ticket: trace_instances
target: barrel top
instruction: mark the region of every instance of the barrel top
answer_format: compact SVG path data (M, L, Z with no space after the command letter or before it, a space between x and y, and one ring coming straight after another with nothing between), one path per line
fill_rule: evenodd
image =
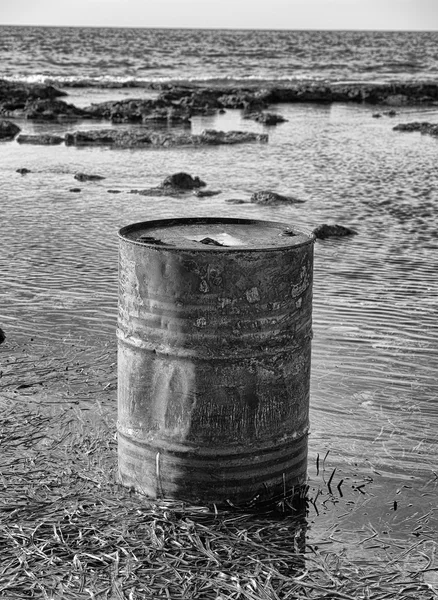
M119 230L119 238L137 244L166 249L182 250L186 249L206 251L225 251L279 249L289 247L296 247L313 241L314 237L312 233L297 228L291 224L277 222L238 218L201 217L197 218L182 218L155 220L131 224Z

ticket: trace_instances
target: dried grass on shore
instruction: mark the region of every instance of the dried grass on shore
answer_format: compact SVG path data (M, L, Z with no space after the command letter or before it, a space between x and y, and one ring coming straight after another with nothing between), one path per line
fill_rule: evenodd
M336 555L329 538L306 544L306 520L298 515L253 515L189 506L174 502L150 503L116 484L116 462L114 365L103 352L84 361L81 352L73 347L67 354L36 359L29 354L15 355L0 380L0 442L0 597L10 599L147 599L151 598L217 600L340 599L370 599L431 600L437 597L425 574L433 572L432 557L420 540L408 548L399 548L396 560L374 563L348 560L347 553ZM65 378L65 366L69 366L69 379ZM62 377L59 364L65 365ZM379 546L380 540L375 536L374 543Z

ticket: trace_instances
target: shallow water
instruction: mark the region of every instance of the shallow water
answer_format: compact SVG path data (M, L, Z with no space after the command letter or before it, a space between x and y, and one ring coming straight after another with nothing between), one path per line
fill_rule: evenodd
M222 147L129 150L123 149L25 146L12 142L0 143L1 235L0 275L2 283L1 324L10 339L27 339L32 336L58 343L72 336L83 341L84 345L115 341L117 302L117 230L128 223L170 216L237 216L282 221L308 229L329 221L356 228L357 236L315 242L314 320L309 470L311 494L332 476L330 499L310 510L310 535L328 527L340 528L331 543L358 543L367 537L370 528L408 543L421 516L429 515L420 530L425 539L434 539L437 530L438 388L436 375L438 366L438 279L436 274L438 179L436 164L438 140L415 133L393 132L392 127L398 122L427 120L438 123L438 110L402 109L398 117L371 118L375 108L343 105L322 106L302 105L276 107L289 121L269 130L269 143ZM157 185L169 174L184 170L205 180L211 189L222 189L222 194L212 198L176 198L145 197L127 192ZM306 203L280 207L226 204L225 198L249 199L254 190L269 189L301 198ZM229 111L224 115L193 119L193 133L206 128L264 131L262 126L242 119L239 111ZM90 123L37 124L16 121L26 132L89 129ZM79 171L105 176L102 181L81 183L72 178ZM371 556L374 552L364 544L357 551ZM24 177L15 171L23 166L32 171Z

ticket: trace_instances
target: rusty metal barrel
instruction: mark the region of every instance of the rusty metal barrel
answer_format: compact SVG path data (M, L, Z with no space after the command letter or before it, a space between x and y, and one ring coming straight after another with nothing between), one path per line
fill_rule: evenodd
M149 221L125 226L119 233L118 400L118 446L119 476L121 483L153 498L167 498L192 502L253 506L293 495L306 480L312 322L313 235L283 223L236 218L181 218Z

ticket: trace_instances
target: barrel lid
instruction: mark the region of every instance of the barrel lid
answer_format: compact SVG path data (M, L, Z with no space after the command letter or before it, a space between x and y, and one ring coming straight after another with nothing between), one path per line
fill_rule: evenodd
M122 228L119 232L120 238L138 244L171 249L210 250L220 251L229 250L262 250L303 245L314 240L313 234L297 228L291 224L278 222L236 218L208 217L210 218L182 218L155 220L131 224Z

